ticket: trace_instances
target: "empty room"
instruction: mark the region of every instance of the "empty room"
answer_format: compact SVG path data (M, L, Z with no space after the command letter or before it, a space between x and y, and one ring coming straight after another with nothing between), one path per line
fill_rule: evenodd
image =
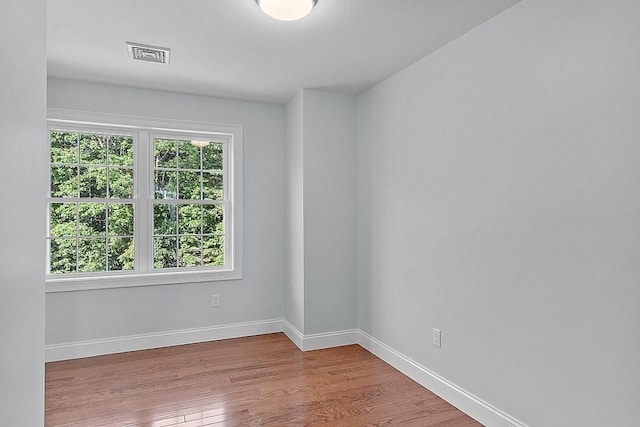
M0 426L357 426L378 425L536 427L639 426L640 416L640 2L632 0L110 0L3 0L0 10L2 148L0 238Z

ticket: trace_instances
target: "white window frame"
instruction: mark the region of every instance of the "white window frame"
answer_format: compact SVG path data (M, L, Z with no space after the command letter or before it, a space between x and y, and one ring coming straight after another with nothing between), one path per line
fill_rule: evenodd
M61 109L48 109L48 128L66 128L84 131L125 132L134 133L134 207L136 211L134 232L136 270L130 271L88 273L75 273L66 275L48 274L46 278L46 292L58 292L129 287L234 280L241 279L243 272L243 243L242 126L234 124L225 124L99 113ZM197 139L210 139L224 142L224 160L225 247L225 265L220 267L195 267L158 270L153 269L152 256L149 252L152 228L143 224L152 224L153 220L153 136L184 138L188 136ZM150 194L140 194L142 188L146 188ZM53 200L47 192L47 201ZM143 178L147 184L140 185Z

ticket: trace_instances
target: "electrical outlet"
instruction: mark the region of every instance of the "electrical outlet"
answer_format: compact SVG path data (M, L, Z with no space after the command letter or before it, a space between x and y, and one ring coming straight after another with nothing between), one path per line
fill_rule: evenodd
M220 305L220 299L218 294L213 294L211 300L211 307L219 307Z
M441 348L441 330L434 328L433 329L433 345L436 347Z

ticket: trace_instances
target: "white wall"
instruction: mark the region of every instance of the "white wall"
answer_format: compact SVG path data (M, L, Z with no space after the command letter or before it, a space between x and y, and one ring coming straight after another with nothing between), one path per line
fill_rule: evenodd
M298 92L286 107L286 160L287 264L287 283L285 287L285 317L301 334L308 335L354 329L357 325L356 250L355 140L356 99L352 96L307 89Z
M2 204L0 215L0 410L3 423L16 423L27 426L38 426L44 423L43 385L44 377L44 276L45 250L45 206L47 158L45 150L39 150L41 142L46 139L46 5L44 0L3 0L0 16L0 54L3 59L0 83L0 128L2 132L2 165L0 169L0 197Z
M306 89L303 92L304 185L304 216L305 334L311 334L352 329L357 327L356 240L356 168L355 145L356 101L353 96Z
M235 281L172 285L46 294L46 344L55 344L98 339L281 318L283 314L284 246L284 108L280 105L254 103L56 79L49 79L48 107L175 119L239 124L243 126L244 170L244 279ZM215 293L220 295L221 307L210 308L211 295Z
M304 332L304 300L305 296L304 275L304 187L303 172L304 168L303 155L303 92L299 91L286 105L286 115L285 124L286 128L285 147L285 275L284 298L284 318L300 332Z
M627 426L640 424L640 185L640 2L632 0L599 1L595 0L525 0L360 96L358 104L358 252L359 328L466 390L531 426ZM431 346L431 328L442 329L442 349Z

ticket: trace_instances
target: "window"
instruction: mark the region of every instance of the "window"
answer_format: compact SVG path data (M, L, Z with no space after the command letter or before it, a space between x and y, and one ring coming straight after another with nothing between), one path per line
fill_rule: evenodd
M210 266L223 266L224 262L224 144L219 142L176 139L168 137L154 137L154 181L155 199L153 207L153 252L154 268L159 269L177 267Z
M241 127L234 125L219 125L195 122L184 122L50 110L49 128L50 184L48 203L48 224L47 291L56 291L236 279L242 274L241 157Z
M51 160L49 218L49 273L58 274L133 270L134 266L134 186L133 153L134 137L130 134L125 135L56 129L50 129L50 156Z

